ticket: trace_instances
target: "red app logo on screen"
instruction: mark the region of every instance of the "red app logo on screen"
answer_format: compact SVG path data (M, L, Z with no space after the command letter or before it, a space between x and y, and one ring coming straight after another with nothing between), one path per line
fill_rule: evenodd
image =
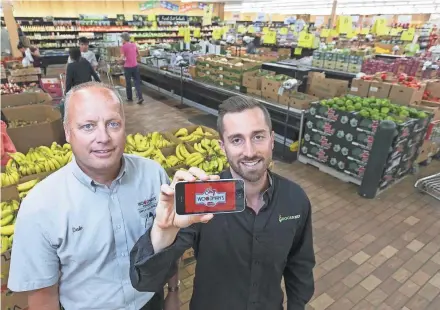
M214 212L225 211L233 211L236 209L235 192L235 182L231 182L225 181L226 182L194 183L185 184L185 212L188 213Z

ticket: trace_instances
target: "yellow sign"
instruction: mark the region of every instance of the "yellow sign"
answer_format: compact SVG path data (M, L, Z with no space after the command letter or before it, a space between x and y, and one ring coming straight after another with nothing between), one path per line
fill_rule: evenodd
M362 28L360 32L360 34L365 35L369 34L370 32L370 28L368 27L364 28Z
M185 28L184 39L184 43L190 43L191 41L190 29L189 28Z
M298 43L298 47L308 48L312 48L313 47L314 39L314 35L306 32L304 31L303 31L299 34Z
M377 19L376 19L375 23L373 26L373 32L377 35L384 35L388 34L387 29L387 22L385 18L379 18Z
M156 21L156 15L154 14L149 14L147 17L148 21L152 21L150 22Z
M153 22L152 23L151 30L155 31L156 29L157 31L157 22L155 21Z
M392 28L389 33L390 36L394 36L398 35L400 31L399 30L398 28Z
M201 29L199 28L195 28L193 34L194 37L196 38L200 38L201 36Z
M215 28L212 32L212 38L215 40L220 40L222 36L222 28Z
M327 38L330 34L330 29L322 29L320 33L320 37L325 38Z
M185 34L185 28L181 27L178 29L178 36L184 36Z
M263 38L263 42L266 44L276 44L276 32L274 31L268 31L268 32L264 34Z
M404 30L402 33L401 38L402 41L412 41L414 38L415 32L415 28L409 28L408 30Z
M301 55L302 51L302 48L298 48L298 47L294 49L294 55Z
M341 33L346 34L352 31L352 17L350 16L341 16L338 18L337 29L339 33Z
M288 33L288 28L284 27L282 27L281 29L280 27L279 33L282 35L287 35Z
M352 38L356 35L355 30L354 32L351 28L349 32L347 32L346 37L347 39L351 39Z
M248 26L247 31L249 33L255 33L255 29L253 25L249 25L251 26Z
M337 29L332 29L330 32L330 36L333 37L339 37L339 33Z
M247 31L246 27L243 25L239 25L237 29L237 32L241 34L245 34Z
M269 30L270 32L269 27L263 27L262 33L265 34L269 32Z

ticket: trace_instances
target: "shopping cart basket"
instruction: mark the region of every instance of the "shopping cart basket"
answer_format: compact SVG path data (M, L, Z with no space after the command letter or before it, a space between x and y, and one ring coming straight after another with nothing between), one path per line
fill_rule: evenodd
M60 78L41 78L40 81L40 85L41 89L42 89L51 96L55 105L59 105L64 96L64 78L63 80L60 74Z
M419 179L415 184L416 189L417 188L421 191L426 193L430 195L438 200L440 200L440 173L438 173L433 175Z

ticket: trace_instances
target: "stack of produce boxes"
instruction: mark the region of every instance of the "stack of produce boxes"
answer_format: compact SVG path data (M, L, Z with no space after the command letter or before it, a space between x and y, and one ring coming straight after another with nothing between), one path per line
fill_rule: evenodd
M210 83L234 90L243 92L245 91L242 85L242 81L244 73L260 70L262 63L258 61L249 59L228 57L210 56L197 58L196 67L196 79L205 82Z
M312 108L308 111L304 135L304 143L301 148L301 154L341 172L349 175L361 181L368 166L369 159L374 155L371 151L381 121L387 120L395 122L398 130L392 144L384 147L391 149L384 169L380 187L383 188L407 174L411 168L416 158L432 115L423 111L393 104L386 99L362 98L348 95L313 103Z
M338 71L356 73L361 72L362 66L364 59L363 53L354 54L347 51L339 52L313 51L312 67L321 68Z

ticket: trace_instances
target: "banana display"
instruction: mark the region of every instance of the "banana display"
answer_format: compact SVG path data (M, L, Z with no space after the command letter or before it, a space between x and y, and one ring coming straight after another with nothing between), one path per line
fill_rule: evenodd
M30 180L24 183L17 185L17 189L19 193L19 198L22 199L27 196L28 192L40 181L37 177L36 179Z
M2 173L2 187L18 183L19 176L29 176L35 174L46 172L52 172L59 169L72 160L72 152L70 144L67 143L62 146L59 145L54 141L50 147L44 146L37 146L39 147L29 149L28 153L24 154L20 152L12 153L7 154L12 158L7 162L5 173Z
M135 154L140 156L149 158L152 154L155 149L159 149L173 145L173 143L169 141L162 135L158 132L151 133L147 133L145 136L139 133L127 135L126 140L125 153Z
M0 224L1 246L1 254L2 254L11 248L12 244L16 217L17 210L19 209L19 202L15 200L8 200L10 201L1 202L1 213Z
M202 127L200 126L193 131L190 135L187 128L180 128L174 135L174 136L182 141L187 142L192 142L198 140L205 137L212 138L213 138L213 134L207 131L204 131Z
M203 138L201 141L194 144L194 148L196 152L192 154L186 159L185 163L189 166L194 166L198 167L206 172L210 174L215 174L221 172L224 168L229 166L226 156L221 148L217 139L213 139Z

